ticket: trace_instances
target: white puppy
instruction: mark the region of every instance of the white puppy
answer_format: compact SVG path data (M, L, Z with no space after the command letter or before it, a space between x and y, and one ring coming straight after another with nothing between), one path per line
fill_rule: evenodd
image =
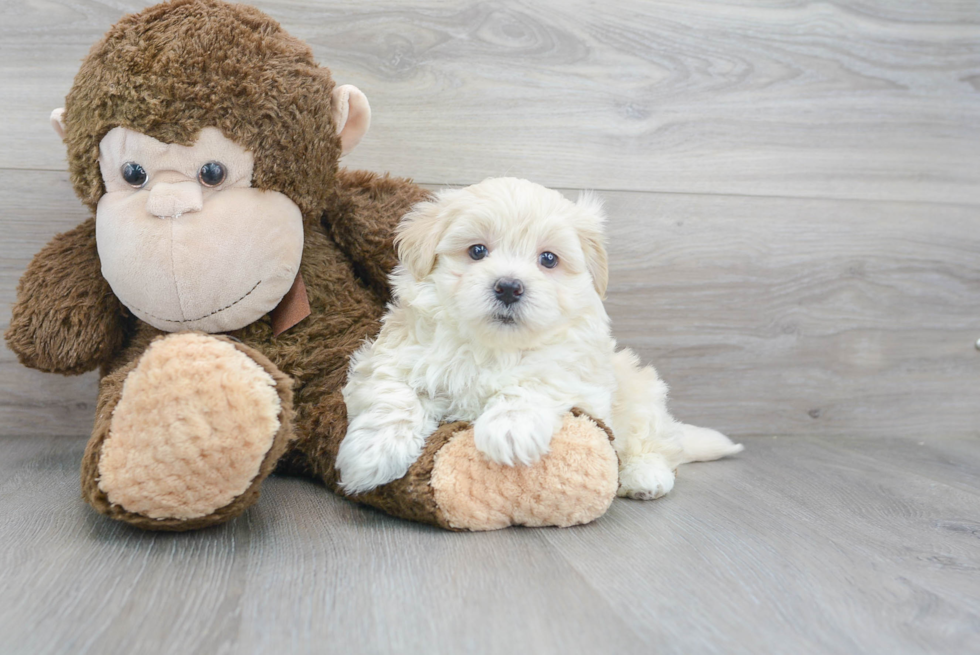
M349 424L337 458L343 490L355 495L402 477L421 453L426 439L442 421L474 421L475 446L492 461L507 465L533 464L546 453L564 414L576 406L611 427L620 461L620 495L643 499L660 497L673 488L675 468L681 463L719 458L742 450L721 433L676 422L666 410L666 387L652 367L641 368L631 350L617 351L602 300L608 282L601 202L587 194L574 204L557 192L524 180L498 177L464 189L441 191L433 201L417 204L399 225L397 240L400 263L392 275L393 299L378 338L354 354L344 392Z

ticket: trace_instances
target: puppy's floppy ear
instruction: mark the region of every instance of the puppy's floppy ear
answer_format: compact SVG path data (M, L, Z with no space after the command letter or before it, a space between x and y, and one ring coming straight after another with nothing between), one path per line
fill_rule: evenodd
M593 279L594 287L601 298L605 298L608 282L608 260L605 245L604 225L606 218L601 199L593 193L588 191L581 194L576 203L578 214L576 221L576 227L584 254L587 269Z
M459 190L447 190L438 193L432 201L424 201L416 204L401 220L396 229L395 243L401 264L411 273L416 280L421 281L430 274L435 265L437 247L450 221L452 212L447 202L459 194Z

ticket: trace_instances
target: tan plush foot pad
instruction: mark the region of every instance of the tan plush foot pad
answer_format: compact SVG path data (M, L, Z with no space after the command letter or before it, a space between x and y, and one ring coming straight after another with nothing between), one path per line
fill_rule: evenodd
M250 489L283 427L282 377L267 360L262 365L229 340L196 333L181 333L154 341L125 379L119 400L114 409L98 462L98 487L111 505L142 517L183 521L205 517L226 506ZM278 374L275 380L268 367Z
M459 432L436 454L430 482L443 521L451 528L478 531L500 529L511 525L564 527L591 522L605 513L615 496L618 486L618 460L606 429L584 414L568 414L560 431L552 439L550 453L535 465L510 467L489 462L475 447L472 428Z

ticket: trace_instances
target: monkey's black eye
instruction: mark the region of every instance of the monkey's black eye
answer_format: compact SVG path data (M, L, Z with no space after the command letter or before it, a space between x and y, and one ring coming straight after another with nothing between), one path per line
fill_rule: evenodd
M545 251L540 254L539 259L540 264L546 268L551 269L557 266L559 262L558 256L551 252Z
M202 166L199 172L199 180L204 186L213 187L220 185L225 180L226 174L224 166L218 162L208 162Z
M481 244L471 246L468 250L468 255L474 260L480 260L486 257L489 253L489 252L486 246Z
M126 183L136 188L142 187L145 183L147 179L147 174L142 166L134 162L127 162L122 166L121 175Z

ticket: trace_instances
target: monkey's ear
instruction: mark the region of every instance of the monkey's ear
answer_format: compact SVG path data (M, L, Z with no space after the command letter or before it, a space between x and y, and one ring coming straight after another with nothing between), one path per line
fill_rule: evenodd
M59 136L63 139L65 138L65 125L63 116L65 111L64 108L57 108L50 113L50 121L53 128Z
M341 137L342 154L347 154L356 146L368 130L370 124L371 112L367 98L359 89L351 85L343 85L335 88L331 95L332 113L337 134Z

